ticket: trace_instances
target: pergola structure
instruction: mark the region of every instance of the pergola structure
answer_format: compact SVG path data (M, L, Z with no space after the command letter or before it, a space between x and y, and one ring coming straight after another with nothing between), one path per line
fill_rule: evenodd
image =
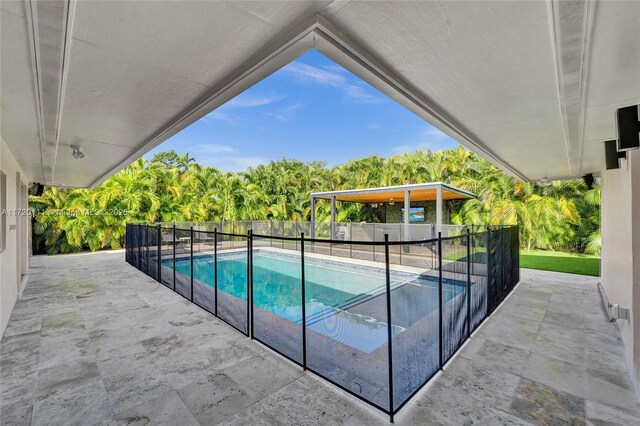
M332 228L336 221L336 201L354 202L366 204L374 204L393 203L403 201L404 207L403 224L410 225L410 212L411 202L436 201L436 225L442 225L443 217L443 200L463 200L476 198L475 194L442 182L431 182L429 183L412 184L384 187L320 192L311 194L311 228L315 230L315 210L316 200L323 199L331 201L331 220Z

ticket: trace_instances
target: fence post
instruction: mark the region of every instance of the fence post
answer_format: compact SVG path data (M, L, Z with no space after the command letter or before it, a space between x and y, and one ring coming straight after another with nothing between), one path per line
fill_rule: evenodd
M473 236L477 232L475 228L475 225L472 224L471 227L471 233ZM471 240L471 250L474 254L475 252L475 247L474 240ZM472 274L476 275L475 274L475 262L472 262Z
M442 261L442 240L441 233L439 230L438 235L438 268L439 272L438 281L439 305L439 366L441 370L443 366L443 311L442 313L443 305L443 284Z
M144 234L143 231L143 226L145 225L140 224L137 226L138 230L138 245L139 249L138 268L141 272L142 271L144 250L143 239Z
M393 377L393 362L392 339L392 322L391 301L390 270L389 247L389 235L385 233L384 235L385 249L385 260L386 282L386 293L387 315L388 352L389 387L389 404L390 422L393 423L394 415L394 400Z
M136 239L137 253L138 251L137 260L135 266L136 268L140 270L141 254L141 236L140 227L139 225L135 225Z
M129 260L129 255L128 257L129 249L130 247L128 237L129 239L129 225L127 222L125 225L125 262L130 263Z
M301 246L300 250L301 258L301 286L302 308L302 329L303 363L303 368L306 372L307 366L306 341L306 292L305 288L306 284L305 277L305 268L304 245L304 232L301 232L300 240Z
M252 252L253 239L252 230L249 230L247 234L247 246L248 250L247 257L247 322L247 335L252 339L254 338L253 331L253 275Z
M126 242L125 242L128 255L129 263L132 264L133 260L133 250L132 252L133 244L133 230L132 232L133 227L128 222L126 232Z
M214 316L218 316L217 308L218 306L218 281L217 258L217 253L218 239L217 226L214 230L214 296L215 294L214 303Z
M504 300L505 296L506 277L505 276L505 254L504 256L505 248L505 236L504 227L499 230L500 243L499 248L500 246L500 270L501 284L500 289L501 287L500 304Z
M330 233L329 242L330 256L332 255L333 243L332 243L334 236L334 225L332 222L330 225Z
M194 276L193 267L193 244L194 236L193 225L191 225L190 230L190 288L191 286L190 293L190 299L193 303L193 274Z
M176 287L176 229L175 222L173 222L173 242L172 246L173 264L173 291L175 291Z
M142 224L144 225L141 225L141 242L143 261L141 264L141 269L144 273L148 275L148 252L146 244L146 224Z
M349 248L349 252L350 256L348 257L352 258L352 251L353 243L352 245L353 240L352 229L352 223L350 220L348 223L349 242L350 247Z
M140 241L142 257L141 258L141 265L139 269L145 273L146 274L148 274L148 271L144 269L146 269L147 256L146 243L146 236L145 229L146 231L146 226L147 225L144 224L140 225Z
M486 272L487 276L487 294L486 307L485 318L488 316L491 310L490 306L490 302L492 291L492 275L491 271L492 267L492 261L491 250L492 246L491 239L491 230L489 225L487 226L486 241L486 260L487 268Z
M161 262L162 258L162 235L161 233L162 229L161 224L158 224L157 231L157 281L162 284L162 266Z
M467 228L466 254L467 262L467 335L470 336L471 332L471 262L471 249L470 242L471 234L469 229Z
M376 240L375 226L375 222L373 222L372 225L372 241L375 242ZM376 249L375 251L376 245L374 245L376 244L372 245L372 249L373 259L372 259L375 263L376 257Z
M140 265L139 269L144 272L145 272L146 275L146 271L144 271L144 267L146 259L145 235L145 225L141 223L140 228L140 238L141 256Z
M150 238L152 234L152 229L153 229L151 225L147 225L146 231L147 231L147 262L147 275L151 277L152 270L151 265L150 259L152 254L150 246L151 246L152 239Z
M150 276L149 245L149 225L145 223L144 228L145 253L146 263L146 268L145 275Z
M140 263L138 269L142 271L142 267L143 257L145 257L144 238L144 225L142 224L140 225L139 226L139 234L140 238L139 242L140 246Z
M520 282L520 259L519 255L520 247L520 238L519 225L516 225L515 237L516 243L515 251L516 269L516 276L515 281L516 283Z

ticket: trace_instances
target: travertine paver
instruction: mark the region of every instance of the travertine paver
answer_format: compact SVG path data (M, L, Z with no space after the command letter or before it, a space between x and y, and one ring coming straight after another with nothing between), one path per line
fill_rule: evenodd
M1 342L0 378L1 424L237 424L336 424L357 425L388 424L387 416L266 349L126 264L123 252L32 258L28 286L15 308ZM603 319L596 288L597 279L572 275L523 270L521 283L503 305L479 329L451 362L396 417L396 424L640 424L640 411L623 355L623 350L616 327Z

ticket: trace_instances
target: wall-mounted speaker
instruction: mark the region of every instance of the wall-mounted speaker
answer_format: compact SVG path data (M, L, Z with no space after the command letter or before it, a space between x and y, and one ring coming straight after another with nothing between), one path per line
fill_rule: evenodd
M44 185L40 183L34 182L36 183L33 183L30 189L30 195L39 196L41 196L43 193L44 189Z
M625 151L640 148L640 123L639 118L638 105L634 105L618 109L616 113L616 119L618 138L617 151Z
M615 140L604 141L605 148L606 170L619 169L619 161L617 147L617 141Z

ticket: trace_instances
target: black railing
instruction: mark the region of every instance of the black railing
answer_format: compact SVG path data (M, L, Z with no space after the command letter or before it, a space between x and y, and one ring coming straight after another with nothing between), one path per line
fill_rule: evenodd
M390 241L386 234L384 241L350 241L306 238L304 231L293 237L256 233L225 222L225 231L242 229L243 233L223 232L207 229L145 224L127 224L126 261L143 272L253 339L390 415L390 419L450 359L482 321L489 316L519 281L519 239L517 227L494 227L478 232L414 241Z

